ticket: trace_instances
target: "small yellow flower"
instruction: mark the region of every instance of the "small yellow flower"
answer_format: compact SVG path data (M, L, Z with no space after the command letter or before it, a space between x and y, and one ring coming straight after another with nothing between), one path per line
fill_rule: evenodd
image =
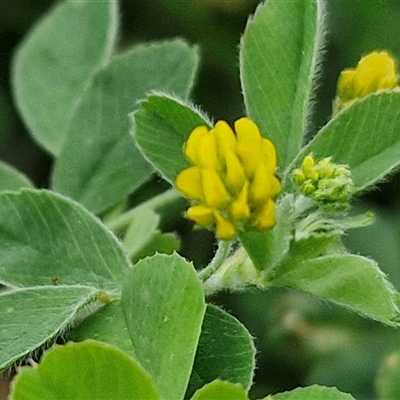
M262 137L256 124L245 116L235 122L235 133L225 121L218 121L213 129L202 126L196 127L189 136L184 148L184 153L191 166L181 171L176 178L175 182L176 188L193 201L192 205L187 211L186 216L200 226L214 229L218 238L224 240L228 240L234 237L240 229L267 230L274 225L275 200L280 191L280 183L275 175L276 163L276 151L274 145L269 140Z
M311 198L327 211L343 210L349 207L349 202L353 193L353 182L350 171L347 166L343 165L334 164L330 157L324 158L316 163L312 155L308 155L303 160L301 168L295 169L292 174L292 178L294 182L299 188L304 195Z
M373 52L363 57L358 63L356 69L345 69L339 76L337 88L337 96L334 107L336 112L351 104L355 99L364 97L369 94L384 90L389 90L394 89L397 85L397 68L395 60L388 52L383 51L381 52Z

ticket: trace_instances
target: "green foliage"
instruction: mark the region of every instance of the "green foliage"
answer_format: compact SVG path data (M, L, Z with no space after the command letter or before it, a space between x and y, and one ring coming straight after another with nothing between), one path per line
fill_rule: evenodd
M39 22L25 39L15 56L12 77L15 99L24 119L35 139L49 151L54 154L59 154L66 134L66 128L77 104L81 100L82 93L96 70L108 62L114 49L118 25L117 17L118 11L118 2L109 0L100 3L67 1L62 2L55 7Z
M110 63L94 75L92 82L85 92L67 128L65 143L54 167L53 180L53 189L79 201L92 212L100 212L114 205L149 179L153 170L138 151L129 132L129 124L128 113L134 109L136 101L155 88L171 91L186 97L192 84L198 59L196 49L179 40L156 45L140 46L118 57L114 57Z
M203 290L195 272L191 265L176 255L168 256L159 255L141 261L131 270L125 283L122 298L122 303L135 352L136 358L152 376L160 393L163 398L182 398L188 382L199 338L205 310L205 304Z
M211 124L202 114L191 105L170 96L153 94L140 104L140 108L132 115L133 121L133 133L139 147L145 156L161 174L168 181L173 183L176 176L183 168L187 167L188 163L182 152L182 148L189 134L196 126L203 125L210 126Z
M369 188L399 166L399 91L375 93L339 112L306 144L306 138L311 129L314 91L319 72L324 26L324 3L316 0L292 1L271 0L259 6L247 25L240 44L240 76L247 115L257 123L263 135L275 142L283 191L276 201L275 227L265 232L241 231L235 243L221 242L213 259L198 273L190 261L176 253L182 242L182 253L201 245L179 225L179 235L174 231L186 204L173 189L152 197L167 187L148 188L155 172L172 185L178 173L189 165L181 150L192 130L201 124L211 128L213 122L188 100L199 64L197 48L177 39L151 44L140 44L116 56L117 2L82 2L64 1L54 8L32 29L16 54L12 69L13 89L17 105L34 138L55 157L50 190L34 190L28 179L6 164L0 164L0 366L2 372L30 358L39 359L43 351L60 338L79 342L57 346L45 353L37 366L21 368L14 384L11 399L60 398L248 399L254 376L256 352L251 334L243 324L220 308L207 303L205 296L221 290L273 289L295 289L391 327L400 326L400 295L373 259L349 253L341 239L348 229L362 227L372 222L371 214L354 215L342 208L323 209L305 190L298 194L291 181L293 169L300 167L305 156L311 153L316 160L332 156L332 162L349 166L357 193ZM338 329L338 336L329 341L313 320L303 320L297 304L292 304L293 312L277 323L258 316L263 328L260 343L264 334L278 343L285 335L295 339L289 345L308 340L310 359L333 348L337 342L353 343L366 337ZM351 395L326 387L314 385L268 396L264 399L352 399ZM382 398L398 398L398 352L383 362L377 387ZM265 306L271 314L281 307L271 302ZM330 190L337 182L327 174ZM267 388L264 392L275 393L277 388Z
M298 247L292 256L292 260L286 260L281 268L277 268L275 278L271 281L272 285L291 287L346 306L354 311L387 324L397 326L399 321L399 311L396 301L398 295L388 282L382 272L373 261L361 256L349 254L337 254L302 260L302 256L306 251L300 242ZM312 242L304 245L311 246Z
M361 191L371 186L398 167L400 161L398 156L400 139L400 119L397 114L400 103L400 92L373 94L345 109L330 121L302 151L294 164L299 165L303 156L311 152L317 159L328 155L332 157L335 163L349 165L352 173L356 190ZM291 178L287 175L286 179Z
M64 346L54 348L44 355L41 364L34 368L23 368L13 385L11 400L36 399L69 399L73 400L85 399L89 400L106 399L124 399L128 400L143 399L156 400L160 398L151 379L141 366L123 353L109 345L93 341L88 341L77 344L69 343Z
M104 290L115 290L121 286L125 275L129 267L129 262L117 241L109 231L96 219L78 204L59 195L46 191L25 190L20 192L3 192L0 196L0 250L2 261L0 272L0 281L14 290L1 292L5 315L2 321L11 321L5 325L13 328L1 329L0 341L7 352L2 352L1 367L6 367L33 352L59 335L74 322L77 312L85 305L93 303L99 293ZM15 341L16 332L29 332L23 341Z
M309 387L299 388L292 391L287 392L278 394L273 396L269 396L263 400L318 400L322 399L327 400L350 400L354 399L351 395L339 392L336 388L330 388L314 385Z
M5 163L0 162L0 191L7 190L17 190L21 188L29 188L33 186L29 179L17 170Z
M0 370L10 367L15 363L33 354L41 347L48 344L60 335L71 325L80 309L94 302L98 290L84 286L61 286L31 287L1 292L0 298L1 306L0 312L2 328L0 332ZM23 340L16 340L19 336Z
M133 358L135 358L135 352L122 307L121 301L116 301L102 307L97 311L86 318L75 328L71 332L68 336L69 339L73 341L78 342L88 339L104 342L114 346L122 350Z
M273 141L277 149L278 155L278 163L283 171L297 154L300 149L307 126L307 118L310 111L310 100L317 67L320 62L319 55L322 40L323 22L323 3L315 1L290 1L284 2L274 0L259 6L253 18L249 20L240 46L241 81L247 113L258 125L263 135Z
M216 380L206 385L195 393L191 400L247 400L248 398L245 392L241 387L225 381Z
M254 368L255 350L252 338L246 328L236 319L216 306L208 305L206 311L204 318L196 355L194 362L189 390L191 392L216 379L226 380L227 381L240 384L244 389L249 390L252 383Z
M0 268L0 282L11 287L21 287L64 285L84 285L103 290L114 290L121 287L130 264L116 238L93 216L80 205L62 196L49 191L26 190L19 192L4 192L0 194L0 256L2 260Z
M170 254L174 251L179 249L180 243L177 237L171 233L162 233L158 228L161 218L150 201L140 205L129 212L129 216L123 218L121 222L126 228L123 243L128 255L134 264L141 259L153 255L158 252ZM118 220L111 223L115 228L119 228ZM165 194L160 197L169 196L169 191Z

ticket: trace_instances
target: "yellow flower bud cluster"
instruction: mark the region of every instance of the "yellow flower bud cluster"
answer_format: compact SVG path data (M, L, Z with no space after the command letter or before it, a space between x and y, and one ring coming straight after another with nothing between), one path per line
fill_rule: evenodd
M358 63L356 69L347 69L341 72L338 80L337 91L337 96L334 107L336 111L339 111L353 102L357 98L363 98L369 94L383 90L389 90L394 89L397 85L397 68L395 60L388 52L383 51L381 52L373 52L363 57Z
M200 226L214 229L218 238L224 240L228 240L234 237L240 229L246 229L265 230L271 228L275 223L274 213L275 209L275 199L280 191L280 183L275 175L276 165L276 151L272 142L262 137L256 124L245 116L234 123L235 133L226 121L219 120L211 130L205 126L196 127L191 133L184 147L184 153L191 166L181 171L176 178L175 182L176 188L193 201L192 205L187 211L186 216Z
M304 159L300 168L294 170L292 175L294 183L298 186L303 194L313 199L327 211L340 210L348 208L350 199L353 193L353 182L350 171L347 166L334 164L330 157L324 158L316 163L312 155L308 155Z

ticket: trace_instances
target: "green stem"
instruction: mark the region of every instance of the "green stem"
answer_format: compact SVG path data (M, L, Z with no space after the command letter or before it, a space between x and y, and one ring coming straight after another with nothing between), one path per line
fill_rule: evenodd
M151 207L154 209L158 208L170 203L175 202L182 198L181 194L175 190L169 190L151 199L140 205L121 214L116 217L105 222L106 226L111 230L115 232L121 231L126 228L129 224L133 216L139 211L141 207Z
M208 266L206 267L198 273L198 277L202 280L203 283L207 281L219 268L227 258L230 252L231 246L233 242L232 240L227 241L223 240L219 242L218 248L216 252L214 257Z
M216 272L205 281L203 283L204 290L206 295L211 295L223 289L228 289L231 291L241 291L250 286L255 286L265 288L265 287L260 280L261 276L260 271L256 269L245 250L241 247L232 255L225 259Z

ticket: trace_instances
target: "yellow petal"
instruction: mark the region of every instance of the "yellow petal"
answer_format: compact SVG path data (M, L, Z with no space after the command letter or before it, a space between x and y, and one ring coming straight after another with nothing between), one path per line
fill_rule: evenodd
M236 228L233 222L223 217L218 211L214 212L214 216L216 221L216 234L219 239L224 240L229 240L233 238L236 234Z
M270 195L272 199L274 199L280 194L281 190L281 185L280 180L273 175L271 178Z
M339 77L337 87L338 95L342 101L347 101L351 100L355 98L354 93L354 78L357 72L353 69L347 69L343 71L342 71Z
M262 207L252 214L252 224L253 228L261 231L269 229L275 225L275 219L274 215L275 211L275 202L269 199Z
M242 189L237 198L231 203L230 210L230 214L234 220L241 220L249 218L250 214L250 208L248 204L249 185L246 181L245 184Z
M304 159L302 163L302 168L304 172L308 172L315 164L315 160L314 159L311 155L307 155Z
M208 133L209 129L205 126L198 126L191 132L185 145L184 149L184 153L187 159L194 164L199 164L199 150L202 146L200 144L206 134Z
M207 205L212 208L224 208L229 201L229 194L219 174L215 170L211 169L202 169L201 173L202 179L202 184L204 199Z
M219 159L218 152L217 141L214 130L211 130L204 135L202 140L199 144L199 148L198 152L199 156L199 160L198 165L203 168L208 168L213 169L219 171L221 170L221 163Z
M245 177L243 168L236 153L236 137L233 131L226 121L221 120L216 123L214 130L217 143L221 169L216 169L225 175L225 182L228 189L235 196L241 189L243 185Z
M196 200L201 200L203 197L202 181L200 169L197 167L189 167L189 168L182 170L178 175L175 180L175 185L177 189L189 198Z
M232 195L236 195L242 188L245 181L245 175L243 167L239 159L235 153L231 152L227 152L225 160L226 164L225 166L226 170L226 175L225 179L227 187L232 194Z
M368 94L379 90L390 89L394 88L397 84L397 74L395 62L391 56L386 52L372 52L361 59L357 65L354 85L357 98L358 97L362 97Z
M189 208L186 213L186 217L194 221L199 225L204 226L202 227L207 227L211 225L215 222L215 217L214 219L213 211L208 207L200 205L194 205Z
M385 52L373 52L361 58L355 69L347 69L341 73L338 82L338 95L342 103L350 102L356 98L362 98L369 94L382 90L395 88L397 85L397 67L395 61L389 53ZM339 102L339 109L346 105Z
M262 162L267 166L269 172L274 173L276 169L277 160L275 147L271 141L267 139L263 138L261 140L261 147L263 158Z
M273 176L268 171L267 166L260 164L257 168L255 172L254 177L250 185L250 200L252 204L261 204L267 201L271 197L272 193L271 183Z
M235 151L236 145L236 137L232 129L226 121L220 120L215 124L214 130L218 145L220 155L223 157L226 152L230 152Z
M261 135L256 124L248 118L244 117L235 122L235 129L237 136L237 153L244 167L247 176L252 178L258 165L261 160Z

